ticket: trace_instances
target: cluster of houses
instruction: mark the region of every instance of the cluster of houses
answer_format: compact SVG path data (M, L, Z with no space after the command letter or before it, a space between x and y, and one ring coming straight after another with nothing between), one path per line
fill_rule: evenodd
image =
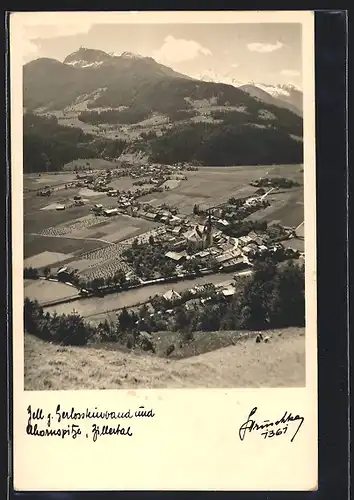
M260 188L269 187L274 187L275 189L286 188L290 188L295 186L299 186L299 183L296 182L290 179L285 178L281 177L275 177L271 178L267 177L264 177L257 180L250 182L250 185L256 187Z
M207 303L211 299L211 295L214 294L220 295L227 299L232 297L236 292L235 284L234 280L230 280L225 282L221 282L216 284L211 283L199 284L187 290L190 294L191 298L186 301L185 305L187 309L192 309L195 305ZM174 289L170 289L161 296L168 302L172 304L181 300L183 296ZM200 298L193 297L199 295Z
M165 257L175 263L177 267L176 270L182 272L183 266L187 261L192 261L197 258L203 269L211 268L226 272L237 270L241 270L251 265L258 258L269 256L280 261L286 258L293 258L297 256L297 251L291 248L285 248L280 242L272 243L266 234L259 234L254 231L250 231L248 235L237 237L230 237L223 234L221 230L217 230L209 229L208 224L204 225L197 225L188 229L178 226L170 230L165 231L161 236L164 241L168 241L171 245L170 251L166 252ZM173 233L178 231L178 234L174 235Z
M211 214L213 223L220 229L225 229L230 226L231 222L236 219L244 219L251 214L256 211L262 209L266 207L270 204L266 197L269 192L261 196L255 196L247 198L240 203L240 205L235 205L231 203L226 203L215 208L211 209Z

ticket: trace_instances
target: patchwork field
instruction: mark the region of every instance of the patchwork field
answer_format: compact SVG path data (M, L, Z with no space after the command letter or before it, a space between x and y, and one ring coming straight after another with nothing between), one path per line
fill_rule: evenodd
M27 234L24 247L24 257L28 259L44 252L51 252L63 254L66 254L68 258L81 253L95 250L99 248L104 248L109 244L99 241L80 239L76 239L64 237L55 237Z
M208 208L223 203L227 202L229 198L233 196L237 197L252 196L257 189L248 184L252 181L258 179L263 176L283 176L302 182L302 176L299 165L284 166L264 166L220 167L199 167L199 171L194 171L186 172L187 177L187 181L183 181L173 189L160 193L152 193L141 198L141 202L148 202L154 206L164 203L178 207L182 214L191 214L194 204L198 204L202 207Z
M25 174L23 184L24 188L33 189L41 189L46 185L53 186L67 183L72 182L76 178L75 174L71 173L42 173L41 175L37 174Z
M303 186L279 192L270 194L268 200L270 201L271 205L263 210L258 211L248 217L248 220L256 221L257 220L266 220L270 223L275 222L291 227L296 227L304 221L304 201Z
M25 280L24 285L24 296L32 300L37 300L41 303L48 301L57 300L74 297L78 296L77 289L73 287L62 283L44 280Z
M100 238L112 242L118 242L139 234L157 226L157 224L144 219L135 218L125 215L118 215L111 219L109 219L102 217L96 217L94 222L92 218L93 225L89 223L81 228L79 227L71 232L72 236L83 238Z

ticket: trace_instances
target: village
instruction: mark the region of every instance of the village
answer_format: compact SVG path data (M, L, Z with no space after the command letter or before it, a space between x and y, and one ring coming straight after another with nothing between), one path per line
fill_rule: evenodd
M189 307L188 300L199 307L216 297L220 300L229 300L235 295L238 276L251 273L255 263L267 258L276 263L301 259L304 254L290 243L298 239L296 228L274 223L268 224L266 220L252 220L252 216L263 211L271 205L271 194L286 184L279 178L259 179L250 183L253 188L253 195L240 197L232 196L225 202L209 205L195 203L189 213L181 213L178 207L163 202L155 204L140 199L148 194L164 192L170 190L169 183L187 181L188 171L184 165L163 166L140 165L111 170L78 170L74 181L60 187L65 190L74 187L101 193L107 197L107 202L94 203L77 194L65 205L57 204L56 210L65 210L71 206L83 206L94 218L98 225L106 224L120 217L149 221L154 227L133 238L128 238L116 244L116 252L112 246L108 263L114 262L114 266L102 263L97 274L75 268L75 261L63 265L43 266L37 269L25 268L25 278L38 277L67 284L76 288L80 298L99 297L120 293L161 284L170 284L171 288L157 295L158 300L139 299L130 305L157 304L159 312L172 316L171 309L184 302ZM45 301L43 305L59 311L64 307L70 306L71 299L63 298ZM133 178L133 187L129 189L119 189L119 179L123 177ZM203 282L194 286L188 281L202 276ZM177 286L183 282L183 289ZM198 167L189 167L194 171Z

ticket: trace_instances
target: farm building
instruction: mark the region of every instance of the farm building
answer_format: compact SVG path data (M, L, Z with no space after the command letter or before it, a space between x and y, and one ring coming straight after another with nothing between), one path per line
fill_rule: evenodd
M118 214L118 209L114 208L110 209L105 209L103 212L104 215L108 217L113 216Z
M186 260L186 255L183 253L181 253L170 251L166 253L165 256L170 259L177 263L180 263Z
M57 205L56 208L56 210L65 210L66 206L65 208L65 205Z
M240 270L245 268L249 265L245 258L241 257L238 257L238 258L230 260L226 262L222 265L222 270L226 272L237 270Z
M232 297L236 292L236 290L234 286L230 285L229 286L223 289L221 293L222 293L223 296L227 298L228 297Z
M216 257L217 262L222 265L226 263L228 261L236 258L240 256L241 254L240 250L234 249L230 250L229 250Z
M158 215L156 213L150 212L146 212L143 214L143 218L144 217L148 220L155 221L157 219Z
M240 237L239 238L239 243L244 246L244 245L248 245L250 242L251 244L252 238L248 236L242 236Z
M61 281L65 281L65 280L70 278L72 275L74 271L70 268L66 266L65 266L58 268L55 272L55 270L52 271L55 276Z
M102 212L103 208L103 205L101 204L95 204L92 208L91 210L94 212L98 213Z
M223 229L227 228L230 224L227 220L223 219L218 219L216 223L217 227L221 229Z
M169 219L169 224L173 226L177 226L181 224L181 219L179 217L173 216L173 217Z
M177 292L175 290L171 289L172 290L168 290L163 296L164 299L171 302L177 300L179 300L181 297L181 295Z
M179 236L183 230L181 226L177 226L173 228L171 232L173 233L171 234L177 235Z

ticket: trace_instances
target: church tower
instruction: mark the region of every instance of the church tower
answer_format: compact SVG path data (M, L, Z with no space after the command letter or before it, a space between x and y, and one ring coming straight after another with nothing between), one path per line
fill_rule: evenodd
M211 213L209 208L208 213L208 219L206 220L203 232L203 247L206 248L210 247L213 243L212 226Z

